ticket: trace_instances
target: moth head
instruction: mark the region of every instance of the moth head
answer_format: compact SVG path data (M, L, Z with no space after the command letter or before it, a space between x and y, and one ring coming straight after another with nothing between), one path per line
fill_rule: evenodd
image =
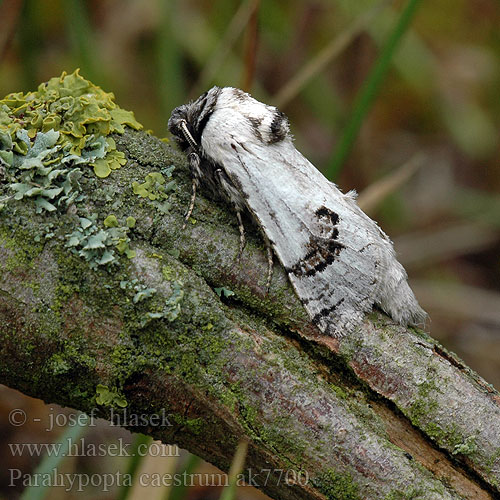
M187 104L175 108L168 122L168 127L179 147L184 151L191 147L191 148L196 149L198 145L192 125L188 119L190 114L189 109L192 104Z
M201 147L201 136L205 126L213 112L217 102L221 89L218 87L214 87L203 94L196 100L184 105L182 105L174 109L168 123L168 128L173 135L175 140L183 151L190 149L197 152Z

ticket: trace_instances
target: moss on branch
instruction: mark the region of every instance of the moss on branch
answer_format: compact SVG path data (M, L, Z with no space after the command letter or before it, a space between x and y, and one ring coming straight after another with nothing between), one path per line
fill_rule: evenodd
M69 152L42 119L41 129L18 137L18 127L3 142L2 162L0 228L0 375L2 382L33 396L107 417L113 414L158 414L166 411L169 418L160 427L130 422L127 427L182 446L227 470L238 441L244 437L250 442L246 469L272 471L262 489L275 498L492 498L500 476L499 394L422 332L394 325L385 315L374 312L357 332L342 341L321 336L309 322L281 267L276 263L270 292L266 293L266 259L261 238L248 226L248 244L238 266L239 233L231 209L199 196L189 227L182 231L183 214L189 201L190 180L184 157L164 142L146 133L128 128L114 130L114 135L95 135L86 162L78 163L88 143L80 138L80 151ZM93 162L109 154L100 136L127 162L102 177ZM33 150L31 169L24 169L16 156L27 155ZM294 471L296 480L283 482L279 471ZM231 290L234 295L215 292L214 288Z

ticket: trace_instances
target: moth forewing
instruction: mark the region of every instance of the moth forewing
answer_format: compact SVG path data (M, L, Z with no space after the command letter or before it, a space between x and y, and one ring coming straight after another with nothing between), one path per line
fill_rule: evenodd
M201 159L200 168L191 171L202 186L217 184L222 195L231 200L238 209L245 209L262 230L287 273L298 296L313 321L325 334L340 336L353 330L375 303L402 324L423 322L425 316L407 283L406 272L397 260L390 240L374 221L361 211L350 194L345 195L305 158L294 147L285 115L273 107L262 104L238 89L215 87L192 103L177 108L169 121L169 128L184 148L194 150ZM193 147L189 138L180 136L183 121L199 147ZM222 180L217 181L216 171L224 171Z

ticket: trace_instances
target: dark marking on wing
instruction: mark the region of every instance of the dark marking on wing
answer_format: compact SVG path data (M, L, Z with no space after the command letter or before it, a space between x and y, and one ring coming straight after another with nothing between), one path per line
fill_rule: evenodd
M316 273L321 272L334 262L339 255L341 250L345 248L344 245L334 240L329 240L322 238L311 236L309 241L306 247L308 251L302 260L298 262L291 267L286 268L287 274L293 274L297 276L314 276Z
M312 317L312 323L316 325L324 318L330 315L344 300L342 297L339 301L331 306L323 308L316 314Z
M196 135L197 142L200 143L201 141L201 137L203 133L205 127L209 120L212 115L213 112L209 112L211 113L206 113L200 121L199 121L197 130Z
M250 95L240 89L236 88L232 88L232 91L233 95L241 101L244 102L248 99L249 96Z
M287 116L282 112L276 109L274 115L270 128L269 139L268 143L273 144L278 142L282 140L287 136L289 128Z
M339 220L339 215L328 208L324 206L322 206L315 211L315 214L320 218L328 218L332 225L337 225Z
M337 241L339 230L335 227L339 220L339 215L326 207L323 206L314 211L320 222L320 228L323 234L323 236L311 235L306 246L307 252L303 259L285 270L289 273L298 276L304 276L309 277L323 271L330 265L334 263L344 246Z

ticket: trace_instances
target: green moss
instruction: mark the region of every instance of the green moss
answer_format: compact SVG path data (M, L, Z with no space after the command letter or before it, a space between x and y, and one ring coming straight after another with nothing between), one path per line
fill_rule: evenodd
M428 417L430 412L434 411L438 408L438 404L435 400L431 400L423 398L419 398L413 402L408 411L411 422L419 428Z
M476 436L467 436L454 425L442 427L435 419L431 421L430 416L435 415L439 405L435 397L436 393L442 392L441 388L435 384L435 380L434 373L431 369L427 374L426 380L419 386L418 397L412 404L408 410L408 416L413 424L420 428L433 440L440 446L450 450L453 455L462 455L471 456L477 452Z
M71 370L71 365L65 357L61 353L57 353L52 356L50 363L52 373L57 376L66 373Z
M171 416L172 420L179 425L184 427L184 431L188 431L196 435L200 435L206 427L204 422L202 418L194 418L190 419L182 417L181 415L176 414Z
M397 490L392 491L385 496L383 500L412 500L417 499L423 495L424 491L420 488L412 487L407 490L403 491Z
M433 393L439 392L442 393L442 391L435 381L435 369L430 369L427 374L425 381L418 385L418 397L412 404L409 409L409 417L413 424L419 427L428 420L428 416L436 411L439 407L438 402L433 398Z
M300 461L306 451L310 446L310 441L306 439L300 432L295 432L293 436L291 430L295 423L289 417L282 415L277 415L272 423L267 422L266 426L260 429L259 435L266 444L275 448L295 462Z
M4 227L0 227L0 240L5 247L11 252L6 261L4 267L6 271L13 271L21 267L32 267L34 260L39 256L43 249L43 243L35 242L33 234L27 230L20 227L13 231L9 231Z
M444 428L434 422L429 422L423 426L424 432L440 446L445 448L451 451L453 455L461 454L467 456L471 456L475 454L478 449L475 436L464 436L455 425L449 426Z
M334 391L339 398L344 399L349 399L349 396L347 392L342 388L334 384L330 384L330 386Z
M442 443L445 439L447 435L446 431L440 427L437 423L433 422L429 422L425 427L425 432L430 438L439 443Z
M360 500L359 489L358 485L353 482L352 476L348 473L339 473L331 469L329 469L319 476L311 479L311 483L330 500Z
M488 474L491 474L492 471L494 466L498 464L495 463L500 459L500 448L498 448L491 456L488 460L486 464Z

